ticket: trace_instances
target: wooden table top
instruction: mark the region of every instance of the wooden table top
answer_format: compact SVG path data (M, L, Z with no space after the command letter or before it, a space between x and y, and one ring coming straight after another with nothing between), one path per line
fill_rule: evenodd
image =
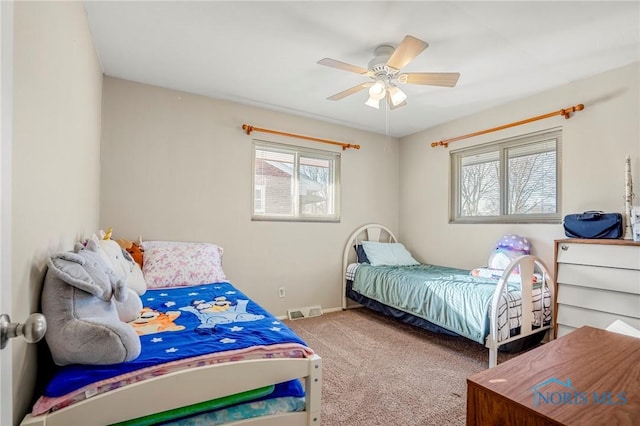
M507 361L494 368L469 376L468 381L476 383L487 390L510 400L548 420L562 424L587 425L615 424L620 425L640 425L640 339L586 326Z

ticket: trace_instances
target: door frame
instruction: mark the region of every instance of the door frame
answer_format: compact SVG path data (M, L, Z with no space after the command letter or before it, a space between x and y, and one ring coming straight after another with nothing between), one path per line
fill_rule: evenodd
M11 208L12 195L11 190L12 168L13 82L13 38L14 2L1 0L0 5L0 150L0 313L12 314L12 272L11 268L12 250L11 231L12 227ZM12 346L10 342L4 350L0 351L0 425L13 425L13 387Z

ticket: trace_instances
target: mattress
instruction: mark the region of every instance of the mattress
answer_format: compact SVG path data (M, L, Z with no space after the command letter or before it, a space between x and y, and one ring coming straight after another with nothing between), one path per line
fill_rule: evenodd
M200 425L205 426L221 425L229 422L243 420L261 416L301 411L305 410L305 393L301 383L298 379L256 389L229 396L151 415L115 424L109 426L150 426L154 425L173 426L193 426Z

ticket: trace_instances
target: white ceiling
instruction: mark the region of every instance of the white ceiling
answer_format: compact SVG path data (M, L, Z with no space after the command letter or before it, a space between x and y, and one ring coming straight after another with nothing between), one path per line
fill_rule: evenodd
M552 1L472 2L394 1L282 1L89 1L85 5L96 48L106 75L267 108L400 137L525 96L533 94L640 60L640 1ZM317 60L328 57L366 68L376 46L383 43L397 44L408 34L428 42L430 46L402 70L408 72L460 72L461 76L455 88L411 85L400 86L408 95L407 106L391 111L364 106L368 96L365 90L339 101L328 101L326 97L368 80L366 76L318 65ZM269 123L250 123L267 128Z

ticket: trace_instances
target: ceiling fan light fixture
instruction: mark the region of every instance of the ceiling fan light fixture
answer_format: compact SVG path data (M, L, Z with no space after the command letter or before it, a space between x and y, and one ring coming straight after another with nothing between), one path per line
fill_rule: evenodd
M367 69L329 58L321 59L318 64L370 77L369 81L338 93L326 99L334 101L339 100L365 89L369 88L369 99L364 103L373 108L379 109L379 104L383 99L392 110L406 105L407 94L397 87L402 84L423 85L446 87L455 87L461 73L443 72L417 72L403 73L402 69L429 46L428 43L407 34L400 44L395 47L389 44L378 45L374 50L374 57L368 64Z
M365 105L369 106L376 109L379 109L379 105L380 101L381 100L370 97L369 98L365 103Z
M399 105L407 99L407 95L400 89L396 86L395 85L391 85L388 90L391 101L394 107Z
M369 92L370 98L371 98L378 101L384 98L386 93L386 89L384 81L378 80L369 88Z

